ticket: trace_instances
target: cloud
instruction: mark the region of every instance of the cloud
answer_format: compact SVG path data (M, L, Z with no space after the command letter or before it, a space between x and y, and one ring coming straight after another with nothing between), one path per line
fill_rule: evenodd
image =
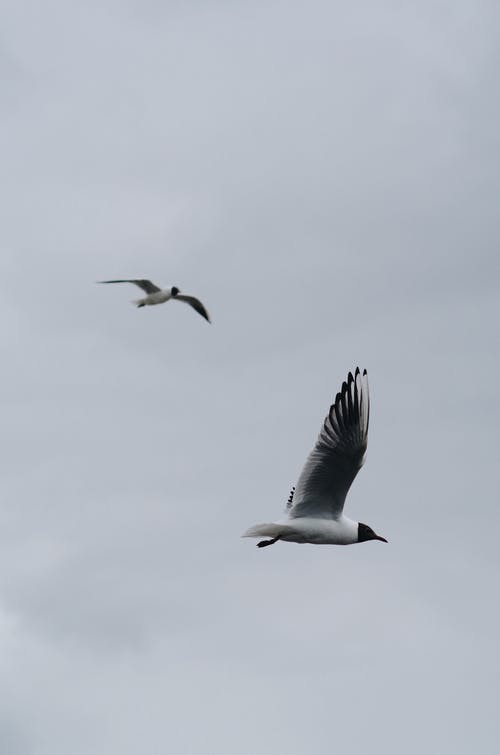
M334 744L344 752L422 753L431 739L439 752L491 751L493 682L499 618L493 595L497 560L495 456L498 420L496 375L498 136L494 83L498 66L498 10L490 3L422 3L418 7L365 3L88 3L54 1L46 5L6 3L3 13L7 115L0 125L4 174L2 193L2 426L5 440L0 535L0 579L3 716L0 726L0 749L13 755L133 755L167 749L187 753L327 753ZM349 514L372 525L391 542L343 549L280 544L261 553L238 535L254 522L279 516L341 379L357 364L368 368L373 404L367 462L348 495ZM136 311L133 287L97 287L94 280L142 275L200 296L213 316L213 327L176 305Z

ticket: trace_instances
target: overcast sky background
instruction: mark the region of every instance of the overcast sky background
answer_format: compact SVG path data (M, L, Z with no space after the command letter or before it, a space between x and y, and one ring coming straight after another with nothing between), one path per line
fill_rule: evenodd
M498 740L498 506L499 133L500 7L493 1L390 2L321 0L268 2L117 0L2 0L0 42L2 389L3 468L0 519L0 751L4 755L243 755L492 753ZM357 365L369 371L372 407L367 463L349 493L348 514L369 524L391 541L345 548L282 544L261 551L239 535L251 524L278 518L332 399L349 370ZM97 287L94 280L143 276L200 296L214 318L211 326L180 303L137 311L129 302L139 294L132 286Z

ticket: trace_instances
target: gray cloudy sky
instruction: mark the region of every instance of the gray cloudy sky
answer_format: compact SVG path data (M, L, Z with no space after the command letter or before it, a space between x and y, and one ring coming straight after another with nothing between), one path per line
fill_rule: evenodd
M446 0L420 3L324 0L259 2L126 0L3 0L1 11L0 58L2 382L3 471L0 516L0 753L7 755L243 755L492 753L498 740L495 693L498 689L498 383L498 258L500 9L497 2ZM370 524L391 541L343 548L279 544L262 552L239 534L253 523L278 517L340 382L356 364L369 370L373 407L367 463L350 492L348 514ZM135 310L133 287L96 287L98 278L142 276L200 295L214 318L212 327L183 305Z

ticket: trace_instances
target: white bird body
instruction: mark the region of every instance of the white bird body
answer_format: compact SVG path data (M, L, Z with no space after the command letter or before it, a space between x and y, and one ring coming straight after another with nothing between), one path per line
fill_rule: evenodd
M294 519L287 518L274 523L257 525L247 530L243 537L255 537L268 536L272 538L278 537L283 541L299 543L350 545L358 542L358 523L342 514L338 519L319 519L315 517L302 517Z
M292 491L288 500L286 518L275 522L256 525L245 532L243 537L269 536L273 539L257 543L259 547L270 545L280 540L299 543L348 545L369 540L388 542L363 523L351 520L343 514L344 503L349 489L363 463L366 449L369 419L369 399L368 382L366 370L361 374L358 367L353 375L349 374L328 413L315 446L307 459L296 486Z
M168 287L167 289L163 289L157 292L154 292L141 299L134 300L133 302L139 306L148 306L160 304L166 302L172 298L172 289Z

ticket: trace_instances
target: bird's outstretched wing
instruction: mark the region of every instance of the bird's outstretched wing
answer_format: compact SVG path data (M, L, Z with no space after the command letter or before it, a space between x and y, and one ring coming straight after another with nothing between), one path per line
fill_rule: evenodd
M209 323L211 322L210 317L206 309L202 303L195 297L188 295L181 294L177 294L173 299L175 301L182 301L187 303L194 308L196 312L206 319Z
M327 415L315 446L307 460L297 483L295 492L288 508L288 514L291 518L306 517L337 518L342 512L347 493L356 475L363 463L366 449L369 420L369 396L367 372L357 368L354 375L349 374Z
M106 284L121 283L125 282L134 284L138 286L148 294L151 294L162 290L157 286L147 279L121 279L119 280L114 280L98 281L98 283Z

